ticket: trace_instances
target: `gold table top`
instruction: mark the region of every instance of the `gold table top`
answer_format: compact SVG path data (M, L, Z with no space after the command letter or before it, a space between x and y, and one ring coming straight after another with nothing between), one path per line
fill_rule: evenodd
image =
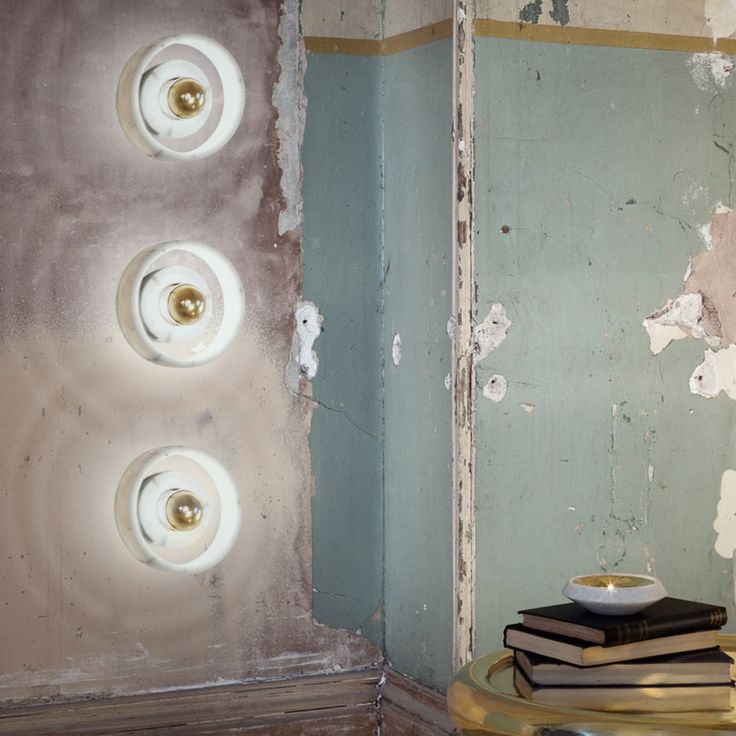
M732 698L731 711L639 714L633 713L615 713L542 705L526 700L517 694L512 681L513 670L511 652L505 650L476 658L455 675L448 691L448 709L456 725L467 735L491 734L499 736L701 736L714 732L736 736L736 706ZM736 635L721 635L718 644L736 660Z

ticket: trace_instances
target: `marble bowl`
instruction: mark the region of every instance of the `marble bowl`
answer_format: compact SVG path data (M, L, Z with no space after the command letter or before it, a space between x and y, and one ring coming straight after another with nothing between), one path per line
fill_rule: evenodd
M570 579L562 590L563 595L582 606L590 612L606 615L631 615L664 598L667 593L662 583L655 577L635 574L613 573L601 573L599 574L577 576Z

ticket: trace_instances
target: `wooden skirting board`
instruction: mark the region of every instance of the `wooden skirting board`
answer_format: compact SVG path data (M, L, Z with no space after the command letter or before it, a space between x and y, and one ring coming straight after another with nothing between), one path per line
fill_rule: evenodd
M16 736L123 736L210 736L230 734L250 734L262 736L309 736L349 734L356 736L374 736L380 728L381 736L448 736L456 733L447 714L444 696L417 684L394 670L375 670L301 677L295 679L174 691L145 695L68 703L6 708L0 711L0 733Z

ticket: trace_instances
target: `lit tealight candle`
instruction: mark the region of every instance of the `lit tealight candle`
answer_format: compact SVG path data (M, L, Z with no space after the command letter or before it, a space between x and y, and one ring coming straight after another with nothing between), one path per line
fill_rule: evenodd
M604 573L593 575L579 576L571 578L562 590L564 595L592 612L607 615L629 615L637 612L665 597L667 593L663 585L657 578L650 576L619 573Z

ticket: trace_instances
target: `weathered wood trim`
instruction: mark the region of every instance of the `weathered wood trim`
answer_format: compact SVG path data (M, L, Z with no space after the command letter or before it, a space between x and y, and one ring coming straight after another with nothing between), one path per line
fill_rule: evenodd
M386 673L385 681L381 690L380 703L381 736L459 736L460 732L456 730L447 711L446 696L416 683L404 675L389 669Z
M373 736L377 723L376 700L381 671L373 670L340 674L311 676L288 680L183 690L138 696L113 698L103 700L9 708L0 711L0 733L16 736L40 736L56 734L87 736L104 734L133 736L156 733L171 736L198 736L229 733L252 733L264 736L288 736L292 734L354 734L358 736Z
M0 733L16 736L124 736L151 736L156 733L171 736L213 736L228 733L257 734L261 736L319 736L326 734L361 736L374 736L380 723L382 736L459 736L447 712L446 697L391 669L303 677L286 680L173 691L100 700L6 708L0 711Z
M474 79L473 38L474 0L456 0L454 4L453 55L454 164L453 237L453 300L454 332L452 362L453 372L453 523L454 574L453 617L454 632L453 647L453 668L457 670L472 659L474 643L475 595L475 384L473 323L475 307L475 288L473 194L474 180L473 109Z

